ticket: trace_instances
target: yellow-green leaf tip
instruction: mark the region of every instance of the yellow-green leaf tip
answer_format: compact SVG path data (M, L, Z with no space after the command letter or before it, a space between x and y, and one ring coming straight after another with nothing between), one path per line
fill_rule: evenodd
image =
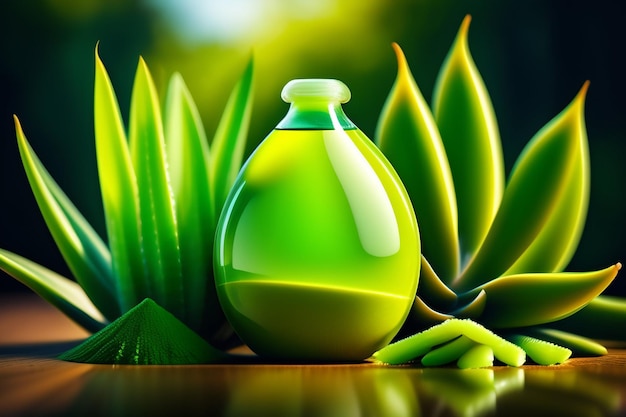
M402 49L398 43L394 42L391 44L396 55L398 68L398 79L402 76L409 76L409 69L407 61L404 53Z
M461 39L465 42L467 41L468 34L471 21L471 15L467 14L464 18L461 24L457 37Z
M17 116L17 115L14 114L13 117L14 122L16 131L22 131L21 124Z
M589 88L590 82L589 80L586 80L576 96L573 101L574 104L580 106L581 113L584 109L584 105L587 93Z

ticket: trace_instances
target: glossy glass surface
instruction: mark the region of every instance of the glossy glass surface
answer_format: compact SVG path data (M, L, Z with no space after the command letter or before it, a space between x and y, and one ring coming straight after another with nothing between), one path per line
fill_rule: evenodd
M273 131L257 149L245 165L232 190L221 216L216 237L216 282L220 301L230 322L243 340L258 354L279 359L326 361L362 360L389 342L401 326L414 299L419 271L419 242L416 222L408 197L395 172L373 144L357 129L343 130L338 122L337 129L278 129ZM340 105L312 105L304 107L318 110L326 108L327 118L338 120L334 111L341 111ZM307 117L297 117L290 120L303 120Z

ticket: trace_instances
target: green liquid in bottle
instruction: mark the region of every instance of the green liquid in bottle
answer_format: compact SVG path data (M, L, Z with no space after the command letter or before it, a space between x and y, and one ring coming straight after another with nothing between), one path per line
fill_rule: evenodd
M292 284L283 281L241 280L223 284L221 289L230 299L237 323L245 323L246 332L254 333L254 350L280 359L339 360L358 360L372 355L372 346L385 346L389 341L389 335L394 324L403 321L406 315L406 306L412 299L392 294L323 285ZM310 328L310 320L315 320L319 327ZM351 343L341 343L347 340Z
M407 195L394 170L378 150L344 115L336 99L301 97L296 96L287 117L259 146L244 166L230 193L219 222L216 240L216 282L220 302L229 320L241 338L259 355L285 360L354 361L365 359L390 341L404 322L415 296L419 271L419 241L415 217ZM309 124L321 126L314 130Z

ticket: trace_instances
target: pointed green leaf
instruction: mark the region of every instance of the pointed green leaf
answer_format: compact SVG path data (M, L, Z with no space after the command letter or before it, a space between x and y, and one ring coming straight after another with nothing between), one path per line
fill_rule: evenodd
M590 272L531 273L500 277L480 286L472 292L485 291L486 295L486 303L483 313L480 318L481 323L494 328L507 328L538 325L562 319L574 313L582 308L603 291L613 280L621 267L619 263L604 269Z
M445 284L458 274L460 264L457 231L457 211L452 179L441 138L432 115L411 73L404 55L400 47L394 43L398 64L397 77L382 111L375 136L377 144L394 167L405 185L415 210L420 229L423 253Z
M626 342L626 298L620 297L602 295L595 298L587 305L582 309L574 314L562 320L549 324L553 328L600 340Z
M459 298L459 306L451 313L454 317L476 319L480 318L483 313L484 312L487 300L487 296L484 290L473 294L474 295L470 301L463 302Z
M108 75L96 49L95 54L94 121L98 169L110 250L112 258L113 269L118 285L118 298L121 310L126 311L141 301L146 292L144 264L139 231L138 202L138 193L135 175L132 167L126 138L117 100Z
M131 101L129 132L130 151L137 181L142 249L145 258L149 284L149 294L143 294L151 297L165 308L183 320L187 319L184 309L185 302L184 297L178 235L174 207L174 202L169 180L169 175L166 169L166 162L163 126L158 98L150 73L143 59L140 59L135 77Z
M572 156L573 167L570 175L563 179L564 192L554 202L555 207L536 238L505 274L509 275L525 272L548 272L559 271L566 267L575 252L581 237L587 212L589 197L589 152L583 110L585 94L589 84L587 81L576 98L578 112L573 116L577 119L572 120L573 128L578 140L578 144Z
M413 333L438 324L444 321L452 318L473 319L479 320L485 308L487 298L484 291L471 294L471 298L467 296L464 301L459 300L459 305L451 312L452 308L441 311L437 310L429 305L419 296L416 297L408 316L402 328L402 334Z
M21 158L32 190L48 227L58 247L74 276L86 293L98 308L111 321L120 315L116 297L115 284L112 277L110 253L101 239L63 192L44 167L26 139L18 119L15 117L15 126Z
M463 260L470 259L480 245L487 233L499 206L505 184L504 165L498 128L493 106L487 90L470 53L467 38L471 18L468 14L463 22L451 49L441 69L434 89L433 106L433 113L441 135L453 178L458 209L458 222L461 256Z
M442 309L451 309L457 302L457 295L444 284L433 269L426 258L422 254L421 259L421 266L418 287L418 294L427 300L433 308Z
M421 297L417 296L412 306L409 314L404 325L403 330L411 332L421 331L429 327L440 323L448 319L455 318L452 314L443 313L438 311L427 305Z
M182 268L184 280L186 304L190 315L188 324L196 330L200 330L203 321L207 321L210 333L223 321L212 277L212 258L216 216L214 212L209 175L209 147L198 110L180 74L174 74L170 79L165 109L165 133L168 162L175 202Z
M461 300L457 295L441 282L424 256L422 256L421 263L420 280L418 286L418 294L403 327L403 332L416 332L454 317L476 319L480 318L486 303L486 295L483 291L471 294Z
M569 348L577 356L600 356L608 354L606 347L591 339L575 334L550 328L544 328L534 327L524 330L528 333L533 336L549 342L558 344Z
M170 79L168 87L164 113L165 136L170 178L178 209L181 205L186 204L192 207L197 204L202 211L202 217L207 217L210 221L207 227L216 222L216 215L213 211L210 189L209 170L210 158L208 142L198 109L180 73L174 73ZM177 211L178 219L184 220L183 216ZM199 187L191 185L195 182ZM192 204L192 200L198 200Z
M252 106L252 96L254 65L251 57L241 77L231 93L212 142L212 149L210 165L211 177L215 208L215 215L219 216L225 200L241 167L248 130Z
M100 330L106 325L106 321L81 288L77 283L59 275L54 272L11 252L0 249L0 268L13 277L27 286L44 299L56 307L77 323L89 331L94 332Z
M561 204L567 204L566 195L573 176L580 165L582 148L587 146L583 126L581 122L586 89L584 86L578 96L558 115L536 134L523 151L512 171L510 180L503 197L501 205L491 228L480 249L464 271L452 285L453 289L460 291L466 291L496 277L500 276L514 264L543 232ZM551 250L540 252L542 256L555 257L560 264L565 249L569 250L573 238L579 233L575 231L562 236L563 244L559 246L560 251ZM558 233L547 232L541 237L547 241L560 240ZM574 208L579 213L581 208Z

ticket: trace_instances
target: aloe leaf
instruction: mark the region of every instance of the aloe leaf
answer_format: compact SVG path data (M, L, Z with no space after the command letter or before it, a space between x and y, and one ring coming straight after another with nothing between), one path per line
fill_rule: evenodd
M551 328L542 328L534 327L526 330L530 335L550 342L565 346L571 350L576 356L599 356L606 355L608 352L606 348L601 344L589 338L575 334Z
M149 295L162 306L182 319L187 320L186 314L182 316L185 303L182 278L182 272L173 196L166 167L165 144L160 105L154 84L144 60L140 58L135 78L131 100L129 131L130 151L137 181L142 249L145 258L149 284Z
M212 264L213 242L216 224L209 175L209 149L203 125L195 104L180 74L176 73L170 78L165 108L165 136L169 170L176 207L176 215L186 302L191 314L187 323L197 330L200 329L202 320L210 320L209 327L214 328L222 315L212 280Z
M421 266L418 287L418 291L421 296L427 299L433 308L442 309L448 309L453 307L457 301L457 295L442 282L426 258L421 254Z
M394 167L402 180L412 201L420 228L420 234L422 241L422 252L444 283L448 283L458 273L460 265L457 223L457 209L452 178L439 132L432 115L411 73L402 50L397 44L393 44L398 62L398 70L397 77L381 113L375 136L376 143Z
M414 333L435 325L439 324L444 321L455 317L451 314L448 314L440 312L431 307L424 302L420 296L417 296L414 301L409 314L402 328L403 333Z
M619 263L604 269L588 272L530 273L500 277L480 286L471 293L478 291L486 291L486 303L485 308L480 318L481 322L490 327L503 328L530 326L551 322L562 319L574 313L582 308L603 291L613 280L621 267Z
M48 227L58 247L74 276L89 297L102 313L111 321L120 315L116 297L115 284L112 277L110 253L101 239L63 192L52 178L28 143L18 119L14 117L19 150L28 179L37 202Z
M139 231L138 192L135 175L132 166L126 138L117 100L106 70L98 55L97 46L95 53L94 122L98 168L109 246L111 252L114 275L118 284L118 295L121 311L128 311L146 296L145 272Z
M550 326L556 329L574 333L591 338L606 341L613 341L626 342L626 298L601 295L594 299L582 309L574 314L562 320L550 324Z
M487 298L486 292L483 290L473 297L470 301L465 304L463 304L451 313L454 317L463 318L477 319L481 316L485 309Z
M564 192L560 194L560 198L554 202L555 207L539 233L532 243L510 268L506 271L506 275L528 272L548 272L559 271L566 267L573 255L578 245L583 230L588 207L589 195L589 152L583 110L585 94L589 84L587 81L574 101L579 112L575 115L577 119L572 121L579 144L572 156L574 167L568 178L564 178Z
M487 233L499 206L505 183L504 167L498 127L492 103L484 83L471 55L468 44L468 32L471 19L469 15L464 19L456 38L442 67L435 85L433 100L433 113L441 135L453 178L458 209L458 222L461 256L462 260L469 259L475 253Z
M212 142L212 150L210 162L210 170L214 202L215 206L214 213L219 216L227 196L240 169L242 163L252 107L254 65L251 57L241 77L231 93L221 118Z
M93 332L100 330L106 325L106 321L82 289L77 283L14 253L0 249L0 268L31 289L40 296L87 330Z
M474 319L480 319L486 305L487 299L486 293L482 291L473 292L465 294L462 298L455 298L455 303L444 307L434 307L432 304L427 304L422 298L422 291L416 297L402 329L403 334L416 332L441 323L451 318ZM429 303L432 301L428 299Z
M587 146L582 121L583 108L586 87L583 87L578 95L565 109L538 132L530 141L518 159L512 171L510 180L502 198L502 202L491 228L477 253L462 273L452 284L453 290L466 291L482 284L487 280L500 276L517 261L539 236L547 241L554 239L559 240L558 234L547 232L542 236L542 232L550 222L553 214L559 211L559 204L568 204L566 197L570 181L581 161L582 148ZM565 243L558 246L563 252L572 242L572 238L578 231L566 233L562 237ZM564 253L552 250L541 252L541 256L554 257L560 262Z

